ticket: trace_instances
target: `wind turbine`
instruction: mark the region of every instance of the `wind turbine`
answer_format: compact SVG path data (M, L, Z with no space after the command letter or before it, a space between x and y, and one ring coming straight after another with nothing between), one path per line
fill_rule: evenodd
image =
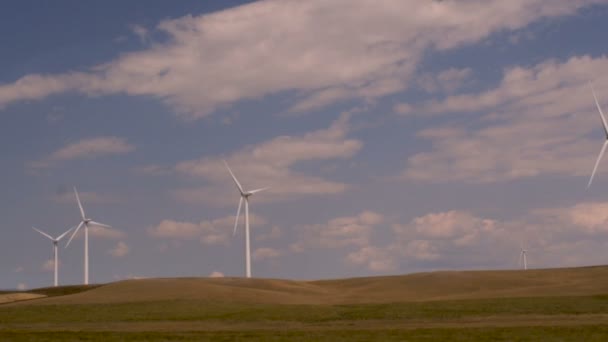
M44 232L34 227L32 227L33 229L49 239L53 242L54 267L54 286L57 287L58 285L58 242L73 229L74 229L74 226L56 238L51 237L51 236Z
M590 178L588 183L587 188L589 188L591 184L599 164L602 157L608 145L608 124L602 110L597 98L593 85L589 82L595 102L600 115L605 135L605 140L601 150L598 156Z
M527 260L526 255L527 251L524 247L523 241L521 244L521 248L518 265L521 267L523 266L523 270L527 270ZM522 262L523 260L523 264L522 266Z
M236 216L235 224L233 234L234 236L236 233L240 212L243 200L245 201L245 228L246 242L245 246L246 262L246 277L249 278L251 277L251 258L250 251L249 208L249 197L268 188L262 188L249 191L245 191L228 165L228 164L224 159L224 163L236 185L238 189L240 194L240 198Z
M108 228L112 228L110 226L97 222L96 222L89 218L86 218L84 210L80 201L76 187L74 187L74 191L80 211L81 215L81 221L76 228L72 234L66 245L66 249L74 237L81 227L84 225L85 240L84 243L84 284L87 285L89 284L89 267L88 244L88 229L89 225L94 225Z

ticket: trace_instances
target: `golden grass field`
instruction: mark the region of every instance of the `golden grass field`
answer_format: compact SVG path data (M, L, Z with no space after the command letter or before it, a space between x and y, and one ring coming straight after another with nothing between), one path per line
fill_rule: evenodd
M97 286L41 289L19 294L24 300L0 305L0 340L98 340L103 341L120 340L156 341L173 340L325 340L329 341L352 340L396 340L470 340L507 341L519 340L570 341L608 341L608 266L517 271L446 271L393 276L311 281L229 278L165 278L128 280Z

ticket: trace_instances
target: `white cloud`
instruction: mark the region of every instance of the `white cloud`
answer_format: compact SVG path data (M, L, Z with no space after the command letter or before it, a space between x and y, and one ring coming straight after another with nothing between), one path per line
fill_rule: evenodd
M605 234L608 238L608 202L583 202L570 207L553 208L545 209L537 209L532 212L537 216L542 217L544 222L559 222L560 224L553 228L555 235L561 231L557 227L565 229L570 233L575 233L582 237L582 235L600 235Z
M545 174L573 176L588 176L601 144L601 125L588 83L592 79L602 102L608 102L608 57L594 58L583 56L572 58L562 63L550 60L528 68L516 67L507 69L498 87L480 93L450 96L441 101L434 101L415 109L420 113L463 113L471 117L469 123L426 129L418 133L419 137L432 141L432 150L409 156L403 177L410 180L436 182L445 181L492 182L517 179ZM604 174L608 169L600 167L599 172ZM475 113L482 113L481 119Z
M23 283L18 283L17 288L17 290L22 291L27 290L27 284Z
M396 224L392 227L395 234L395 243L388 248L406 258L413 258L417 260L437 260L448 257L455 251L468 251L472 253L466 253L466 257L471 257L471 262L476 255L475 250L480 247L497 243L499 239L504 239L503 243L513 241L507 237L504 223L493 220L481 218L465 211L452 211L431 213L412 219L408 224Z
M391 272L396 270L396 266L394 258L390 255L390 251L372 246L366 246L354 252L349 253L346 258L348 262L355 265L364 266L371 271L376 272Z
M209 277L214 278L220 278L224 277L224 274L222 272L214 271L209 275Z
M283 232L281 228L277 226L272 226L272 228L267 232L262 232L257 236L256 237L256 241L264 241L275 240L283 236Z
M54 261L53 259L49 259L45 261L42 266L42 270L47 271L54 271Z
M419 86L429 93L434 93L440 91L448 93L452 93L462 87L470 78L472 74L472 69L468 68L459 69L457 68L450 68L440 72L435 75L429 74L423 74L417 79Z
M116 59L95 67L86 72L72 72L55 75L29 74L10 84L0 85L0 106L23 100L39 99L54 94L70 91L91 95L119 93L156 96L175 108L188 118L197 118L243 99L252 99L282 92L295 91L300 100L292 106L292 110L308 110L337 101L355 97L369 100L405 89L418 63L429 49L444 50L478 42L495 32L519 29L541 18L571 15L581 8L605 0L493 0L443 1L385 0L380 3L366 0L311 1L283 0L269 0L256 2L215 13L162 21L156 28L166 34L169 39L138 52L127 53ZM145 31L140 28L136 32L145 35Z
M114 228L108 228L94 225L90 224L88 229L89 233L89 237L92 237L106 239L115 240L124 238L127 234L122 231ZM84 238L84 227L81 228L76 235L75 238Z
M107 252L114 257L118 257L117 258L126 256L129 252L129 248L127 244L123 241L119 241L116 246L112 249Z
M330 220L326 223L322 224L304 225L298 227L298 240L289 247L293 252L301 252L308 249L321 248L338 248L350 246L364 247L369 245L373 227L383 222L383 218L380 214L369 211L364 211L357 215L349 217L341 217Z
M119 280L124 280L126 279L131 280L135 280L146 279L149 277L135 275L131 274L125 275L121 275L115 274L114 276L113 274L113 279L118 281Z
M348 253L345 260L353 265L360 266L374 272L394 272L399 267L407 269L461 269L492 268L516 268L522 242L527 249L529 262L532 267L560 267L604 264L608 257L608 202L583 202L571 206L537 209L531 210L526 214L514 219L497 220L480 217L466 211L453 210L449 211L430 213L414 218L405 224L394 224L392 241L383 246L375 246L371 244L362 244L358 250Z
M253 256L254 260L258 260L273 259L279 257L282 253L278 250L273 248L263 247L264 248L259 248L254 251Z
M140 25L131 25L131 29L132 31L140 40L143 43L147 42L149 37L148 38L149 33L148 29Z
M414 111L414 107L411 105L407 103L399 103L395 105L393 109L394 112L405 116L410 114Z
M210 245L227 244L232 234L235 221L234 215L225 217L213 220L203 220L197 223L176 221L172 220L163 220L159 225L147 228L148 234L154 237L176 240L183 240L200 239L201 244ZM259 226L263 226L267 224L266 219L258 215L250 214L250 224ZM239 227L243 228L244 222L244 214L239 219Z
M77 142L71 143L53 152L47 157L41 160L32 162L29 165L34 168L39 168L48 167L58 162L77 159L92 159L100 156L122 154L128 153L133 151L135 147L127 142L124 138L109 136L104 137L97 137L84 139Z
M344 113L328 128L321 129L298 136L280 136L262 143L246 147L226 157L226 159L242 185L249 190L262 187L271 187L267 191L254 196L251 202L292 199L298 196L341 193L350 187L346 184L308 175L293 169L299 163L350 158L362 148L362 141L347 138L350 127L350 113ZM200 189L181 189L174 192L175 196L181 200L196 202L202 201L210 204L237 205L238 196L233 183L220 157L205 157L201 159L182 162L175 167L177 172L205 179L210 185Z

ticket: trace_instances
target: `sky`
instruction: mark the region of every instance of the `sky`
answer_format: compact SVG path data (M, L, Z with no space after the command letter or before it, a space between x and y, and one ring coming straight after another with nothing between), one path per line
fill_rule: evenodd
M585 187L605 137L589 84L593 84L600 104L608 111L607 0L462 0L458 1L366 0L159 1L149 0L90 2L59 0L52 5L32 0L7 0L0 14L0 227L0 289L25 289L52 285L52 243L30 227L34 226L56 237L80 221L73 189L76 185L88 217L113 227L90 229L90 279L94 284L141 277L243 276L245 271L244 224L232 235L239 194L221 160L227 161L245 189L271 187L251 198L252 273L255 278L321 279L468 269L515 269L523 243L530 268L565 267L608 263L608 166L603 160L589 190ZM83 282L83 238L80 232L66 249L62 240L59 250L60 284Z

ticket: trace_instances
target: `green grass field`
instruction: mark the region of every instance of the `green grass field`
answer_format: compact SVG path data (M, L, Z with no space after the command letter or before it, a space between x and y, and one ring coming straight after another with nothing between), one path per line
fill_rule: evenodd
M608 266L567 269L511 271L436 272L399 276L317 281L298 281L230 278L218 279L195 278L132 280L97 286L32 290L50 297L0 305L0 341L147 341L186 340L337 341L603 341L608 340Z

